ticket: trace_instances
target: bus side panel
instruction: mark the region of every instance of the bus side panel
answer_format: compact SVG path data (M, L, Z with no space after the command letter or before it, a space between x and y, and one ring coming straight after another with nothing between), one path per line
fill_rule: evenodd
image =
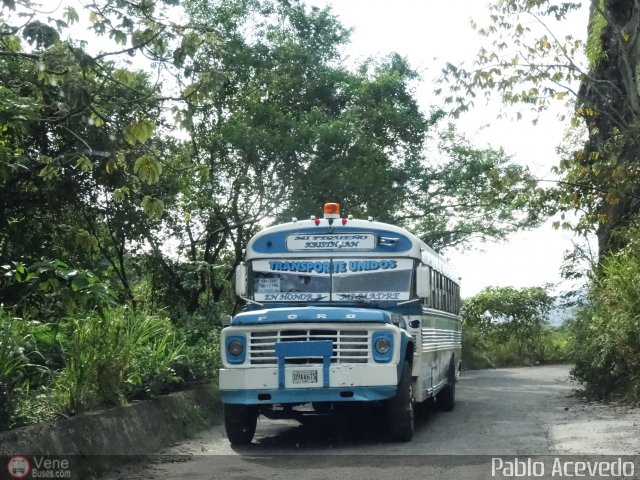
M461 351L461 330L459 317L427 308L423 313L422 322L421 337L423 348L422 358L425 365L430 364L432 381L430 393L434 395L447 384L449 377L449 371L452 359L457 373L459 366Z
M423 349L421 335L421 329L419 328L410 328L409 332L414 341L414 353L412 373L414 380L414 389L415 401L419 403L427 399L431 396L432 382L431 374L432 370L432 361L423 353ZM418 321L422 323L422 315L410 315L405 317L408 324L414 321Z

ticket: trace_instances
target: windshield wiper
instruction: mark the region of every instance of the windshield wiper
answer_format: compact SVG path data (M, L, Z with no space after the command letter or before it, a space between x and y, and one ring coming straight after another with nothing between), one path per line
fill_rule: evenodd
M253 300L242 296L239 296L240 298L248 303L254 304L260 306L260 307L264 307L264 304Z

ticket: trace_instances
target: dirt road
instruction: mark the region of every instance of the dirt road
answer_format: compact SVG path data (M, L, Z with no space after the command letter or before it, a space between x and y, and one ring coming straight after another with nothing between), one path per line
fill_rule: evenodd
M381 419L374 415L364 416L353 415L331 421L324 419L302 425L295 421L273 421L261 418L253 445L240 448L230 446L220 425L191 440L162 452L172 457L161 458L148 465L123 469L108 478L220 478L244 480L256 478L422 478L428 463L435 478L484 478L491 458L478 456L568 455L640 455L640 410L588 402L573 395L574 384L570 383L566 366L539 367L490 370L465 372L458 385L456 409L449 413L430 411L422 412L416 426L416 434L410 443L388 443L380 430ZM477 456L453 461L451 455Z

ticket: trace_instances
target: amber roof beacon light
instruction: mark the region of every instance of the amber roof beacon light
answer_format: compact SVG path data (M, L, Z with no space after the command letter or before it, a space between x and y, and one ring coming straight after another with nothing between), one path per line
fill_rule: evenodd
M331 219L335 219L340 218L340 207L338 203L326 203L325 202L323 212L324 210L324 218Z

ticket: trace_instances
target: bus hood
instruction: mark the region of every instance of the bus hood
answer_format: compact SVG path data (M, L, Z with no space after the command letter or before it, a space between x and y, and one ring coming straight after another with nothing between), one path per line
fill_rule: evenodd
M235 316L231 322L231 326L288 323L314 322L314 323L337 322L368 323L391 323L391 313L385 310L350 307L325 307L309 306L307 307L292 307L257 310L241 313Z

